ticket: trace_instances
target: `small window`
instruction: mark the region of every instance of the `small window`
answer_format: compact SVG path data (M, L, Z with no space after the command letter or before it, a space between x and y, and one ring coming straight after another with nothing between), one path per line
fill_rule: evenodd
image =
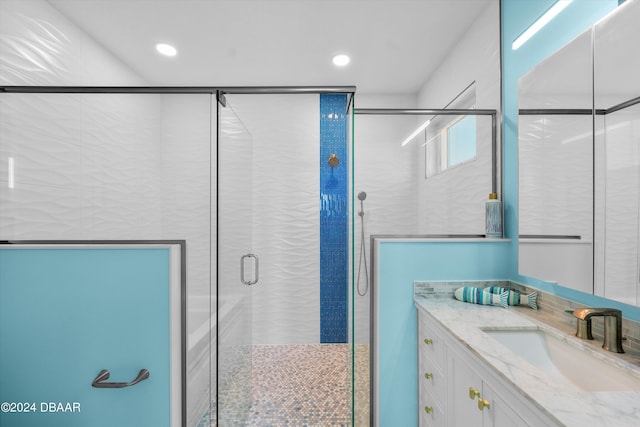
M453 123L446 129L447 135L447 167L452 167L461 163L474 159L476 156L476 116L465 116Z
M425 179L443 172L450 168L475 160L476 156L477 136L477 125L476 116L468 115L458 116L440 115L433 118L425 133L426 138L425 149ZM475 109L475 84L473 84L446 106L450 109Z

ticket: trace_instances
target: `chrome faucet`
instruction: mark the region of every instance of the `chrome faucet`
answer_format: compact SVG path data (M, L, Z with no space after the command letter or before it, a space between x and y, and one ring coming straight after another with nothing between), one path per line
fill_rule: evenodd
M583 339L593 340L591 320L593 316L604 316L604 337L603 348L608 351L619 353L624 353L622 346L622 314L620 310L612 308L596 308L588 307L586 308L578 308L573 311L573 316L577 318L577 327L576 336Z

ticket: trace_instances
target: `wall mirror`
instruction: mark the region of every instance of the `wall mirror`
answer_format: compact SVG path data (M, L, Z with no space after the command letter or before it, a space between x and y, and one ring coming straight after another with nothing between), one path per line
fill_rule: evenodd
M560 49L518 80L519 120L519 273L635 306L640 305L640 104L640 57L631 55L640 43L640 2L628 1L605 18Z

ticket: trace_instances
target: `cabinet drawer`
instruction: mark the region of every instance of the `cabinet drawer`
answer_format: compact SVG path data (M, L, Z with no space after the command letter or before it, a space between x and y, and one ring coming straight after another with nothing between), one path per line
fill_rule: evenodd
M445 346L443 337L437 326L433 325L434 321L428 318L423 314L419 314L418 333L418 340L419 356L421 359L426 358L432 361L438 368L442 370L444 366L445 350Z
M419 413L419 423L420 427L444 427L446 424L446 420L443 412L439 405L435 403L425 402L420 402Z
M421 396L426 395L428 392L436 400L438 404L442 405L445 400L446 385L446 380L441 370L440 370L432 366L427 368L428 362L421 360L419 366L419 375L418 382Z

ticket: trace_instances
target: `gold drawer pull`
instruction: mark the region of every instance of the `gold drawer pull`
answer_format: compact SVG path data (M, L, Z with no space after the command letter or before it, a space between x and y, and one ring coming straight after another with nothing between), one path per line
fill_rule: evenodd
M481 398L479 398L478 403L478 409L482 411L483 410L486 408L486 409L490 409L490 405L489 401Z
M424 375L426 379L431 379L433 378L433 374L431 373L425 373L425 375Z
M429 414L433 413L433 407L427 406L425 406L424 409L427 414Z
M472 387L469 387L469 398L472 400L476 399L474 398L480 396L480 391Z
M431 339L426 339L425 337L424 342L424 344L429 345L433 344L433 340Z

